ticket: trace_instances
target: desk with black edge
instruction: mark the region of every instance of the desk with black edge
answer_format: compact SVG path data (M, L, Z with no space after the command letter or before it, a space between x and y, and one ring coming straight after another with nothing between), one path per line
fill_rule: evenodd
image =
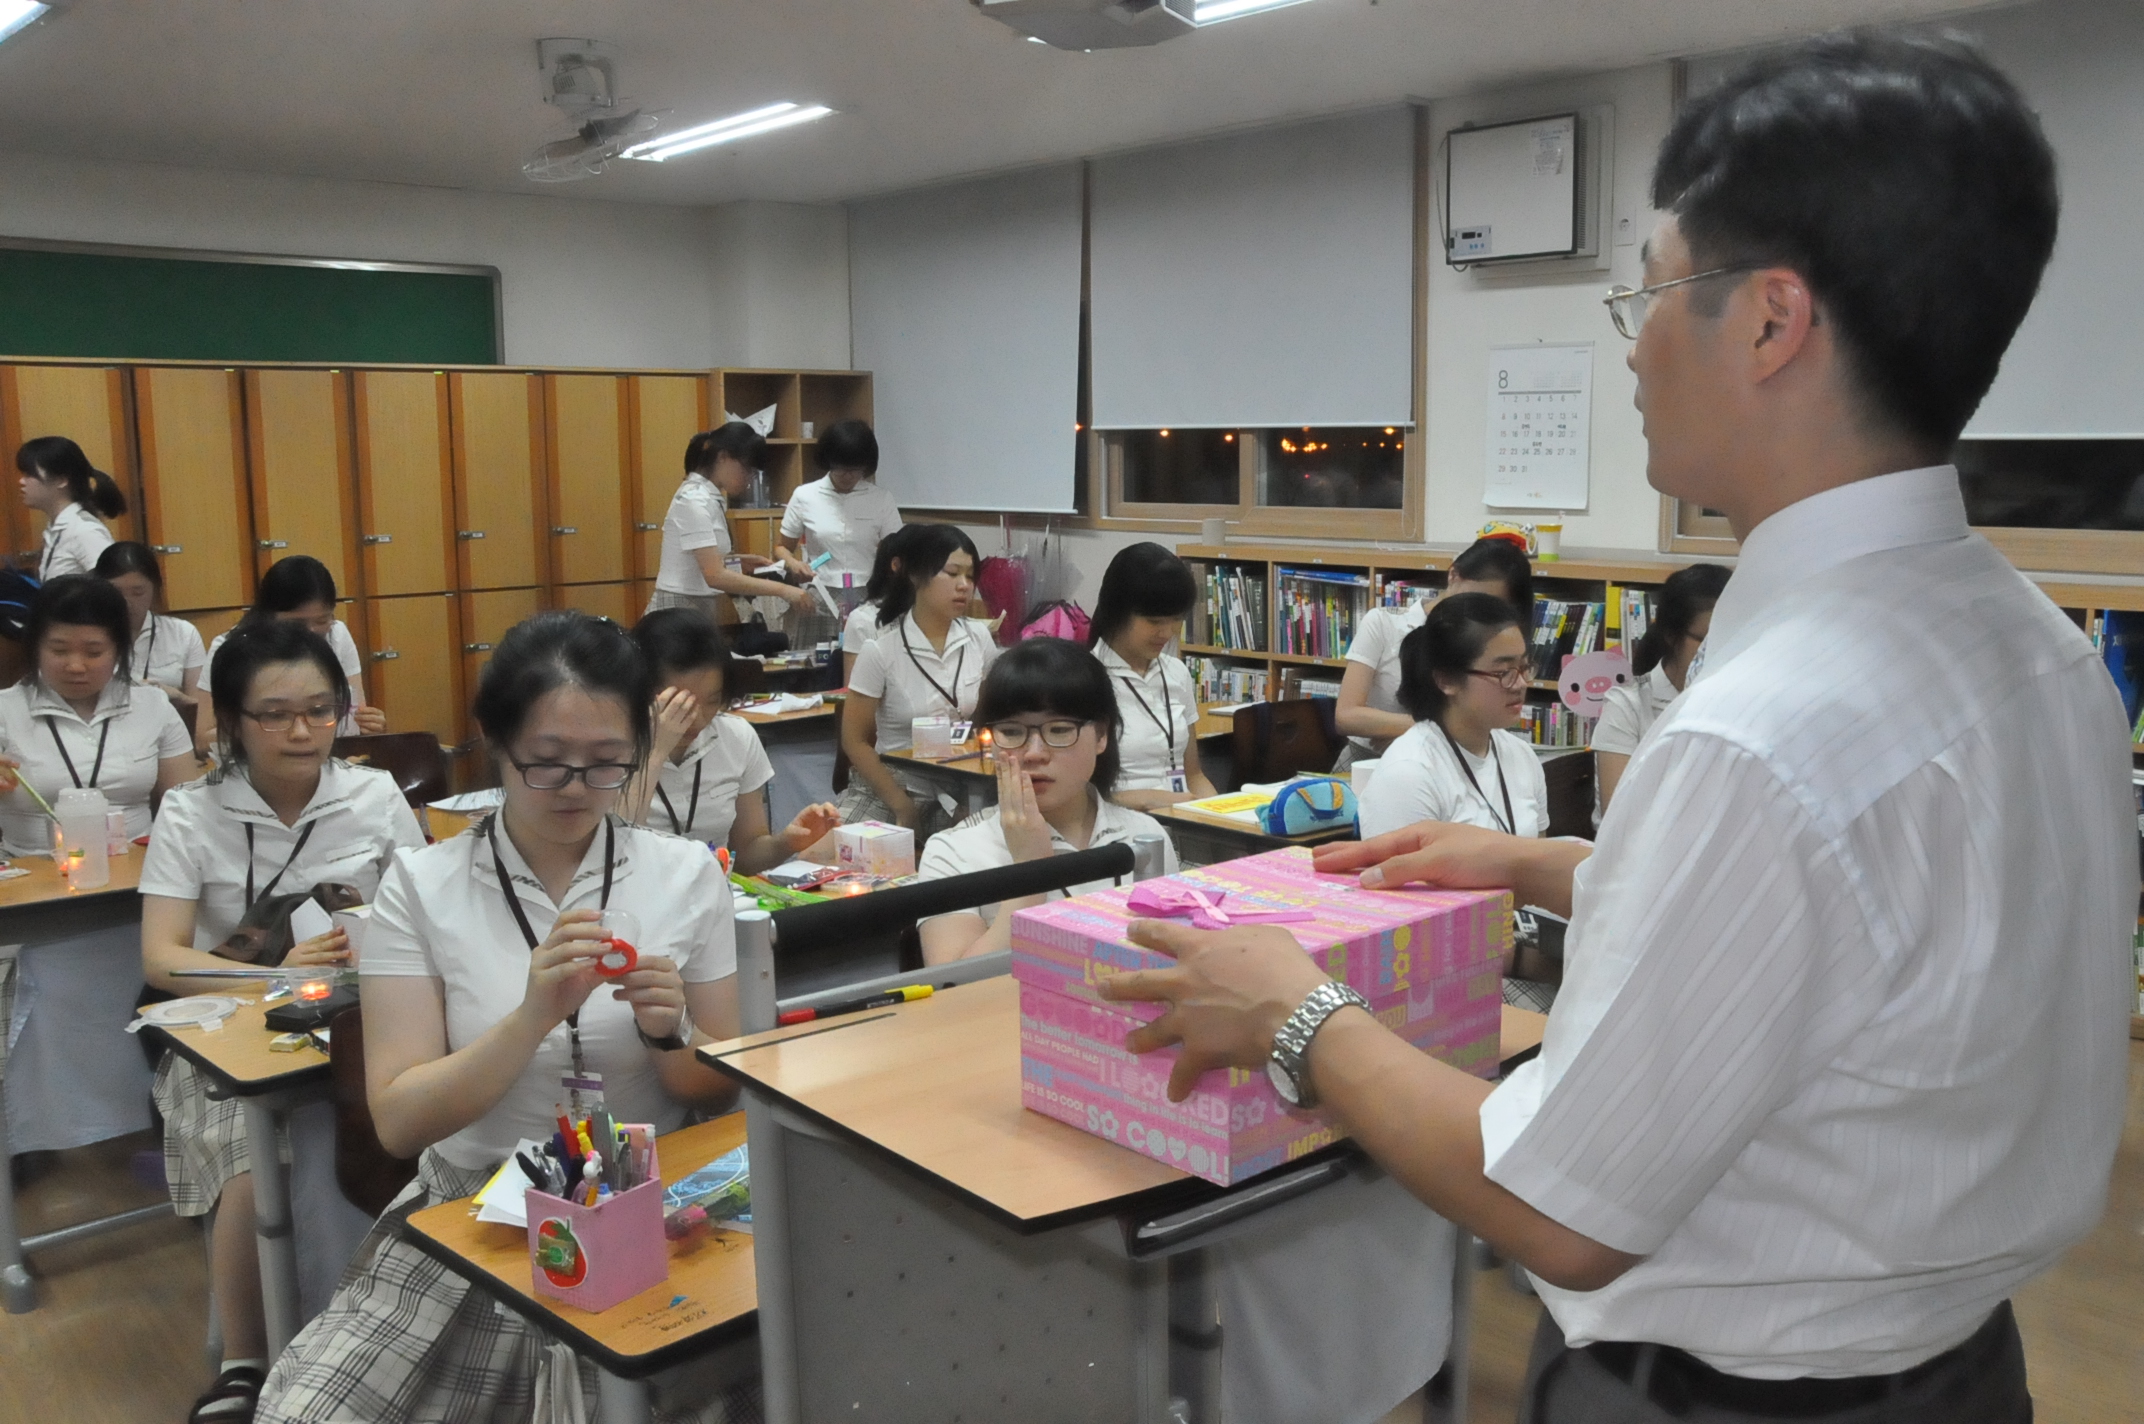
M1186 867L1204 866L1295 845L1311 846L1354 837L1357 829L1352 819L1332 827L1294 836L1277 836L1239 820L1183 805L1150 808L1148 813L1161 822L1176 847L1180 861Z
M1345 1143L1226 1190L1022 1107L1016 982L998 976L903 1006L704 1046L702 1056L743 1085L750 1136L766 1418L773 1424L857 1415L866 1400L871 1419L968 1418L1170 1420L1173 1400L1191 1398L1190 1420L1211 1419L1218 1408L1218 1352L1170 1348L1171 1321L1195 1338L1215 1299L1205 1248L1224 1228L1358 1174L1362 1158ZM1539 1044L1539 1016L1506 1010L1504 1057Z
M95 890L75 891L66 885L57 865L48 857L23 857L11 862L30 873L0 882L0 945L16 947L18 955L37 954L43 946L97 931L139 924L140 900L137 888L145 851L132 845L126 855L110 858L110 883ZM0 1066L0 1301L11 1315L36 1309L36 1292L27 1264L28 1253L170 1215L172 1206L165 1202L67 1226L24 1239L19 1234L14 1202L7 1127L6 1070ZM134 1049L123 1031L109 1035L85 1035L78 1041L83 1052L134 1053ZM131 981L110 986L128 1002L123 1007L114 999L114 1012L131 1008L139 981L138 973ZM0 966L11 977L22 972L19 962ZM10 1032L6 1014L0 1012L0 1037ZM11 1006L13 994L0 995L0 1006Z
M598 1419L604 1424L642 1424L651 1417L650 1376L751 1336L757 1313L753 1235L730 1232L709 1232L694 1240L668 1243L668 1279L604 1311L590 1312L534 1291L526 1227L477 1221L473 1199L465 1198L413 1212L401 1228L404 1238L516 1314L596 1363L599 1383ZM658 1154L665 1182L675 1182L746 1141L744 1114L732 1114L661 1136Z

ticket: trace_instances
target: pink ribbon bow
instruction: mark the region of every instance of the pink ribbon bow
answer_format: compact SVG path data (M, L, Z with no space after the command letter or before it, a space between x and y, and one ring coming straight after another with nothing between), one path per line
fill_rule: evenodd
M1182 884L1171 884L1166 881L1148 881L1136 886L1127 900L1127 909L1141 916L1167 918L1187 918L1195 928L1213 931L1241 924L1298 922L1312 920L1315 916L1308 911L1292 910L1256 911L1249 910L1227 911L1221 905L1228 892L1216 890L1206 891Z

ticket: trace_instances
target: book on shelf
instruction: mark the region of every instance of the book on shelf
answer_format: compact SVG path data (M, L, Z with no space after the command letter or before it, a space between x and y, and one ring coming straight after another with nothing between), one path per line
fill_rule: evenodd
M1602 603L1561 601L1537 596L1531 650L1533 677L1539 681L1555 681L1559 675L1565 659L1600 650L1605 646L1605 609Z
M1384 608L1405 609L1416 604L1432 603L1442 591L1438 585L1409 579L1380 579L1377 588L1377 604Z
M1523 710L1522 732L1535 746L1579 748L1589 746L1595 719L1586 717L1557 701L1545 703L1530 703Z
M1198 698L1202 704L1218 703L1233 704L1268 700L1269 675L1265 669L1242 667L1213 658L1188 654L1184 660L1197 690Z
M1280 671L1280 700L1294 700L1315 697L1323 697L1337 700L1341 685L1339 679L1315 674L1315 670L1285 668Z
M1280 566L1275 570L1280 652L1290 654L1326 658L1343 658L1368 602L1372 583L1366 573Z
M1267 608L1266 575L1244 565L1191 563L1191 568L1202 589L1202 599L1192 609L1189 640L1192 644L1248 651L1266 650Z

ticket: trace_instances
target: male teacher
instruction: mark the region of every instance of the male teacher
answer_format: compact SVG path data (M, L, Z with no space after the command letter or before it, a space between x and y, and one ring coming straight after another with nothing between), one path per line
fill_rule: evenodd
M1150 923L1137 933L1180 964L1113 980L1109 995L1170 1006L1131 1046L1186 1045L1171 1088L1218 1064L1266 1065L1280 1090L1329 1113L1414 1194L1530 1269L1546 1306L1529 1367L1527 1415L1538 1424L1650 1420L2027 1421L2032 1411L2009 1297L2098 1219L2124 1114L2130 937L2139 895L2127 728L2112 684L2078 629L1969 527L1948 450L1990 385L2053 247L2058 206L2053 156L2013 84L1961 43L1858 35L1825 37L1756 64L1684 108L1658 155L1644 287L1609 299L1636 373L1654 487L1729 516L1743 549L1690 685L1636 751L1594 847L1428 823L1319 856L1322 870L1361 870L1364 885L1514 886L1520 900L1571 914L1566 976L1541 1055L1495 1089L1410 1049L1274 927L1209 933Z

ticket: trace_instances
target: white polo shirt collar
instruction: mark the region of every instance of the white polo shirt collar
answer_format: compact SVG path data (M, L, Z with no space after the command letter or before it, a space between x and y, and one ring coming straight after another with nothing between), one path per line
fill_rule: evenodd
M131 683L115 675L105 686L89 718L85 719L62 697L39 678L33 679L28 685L28 711L33 718L53 717L91 727L109 719L123 715L130 705Z
M358 793L360 779L348 763L331 757L325 763L313 795L292 825L293 829L352 806ZM252 785L243 768L239 766L226 770L214 784L214 793L219 807L236 821L246 824L283 826L281 820Z

